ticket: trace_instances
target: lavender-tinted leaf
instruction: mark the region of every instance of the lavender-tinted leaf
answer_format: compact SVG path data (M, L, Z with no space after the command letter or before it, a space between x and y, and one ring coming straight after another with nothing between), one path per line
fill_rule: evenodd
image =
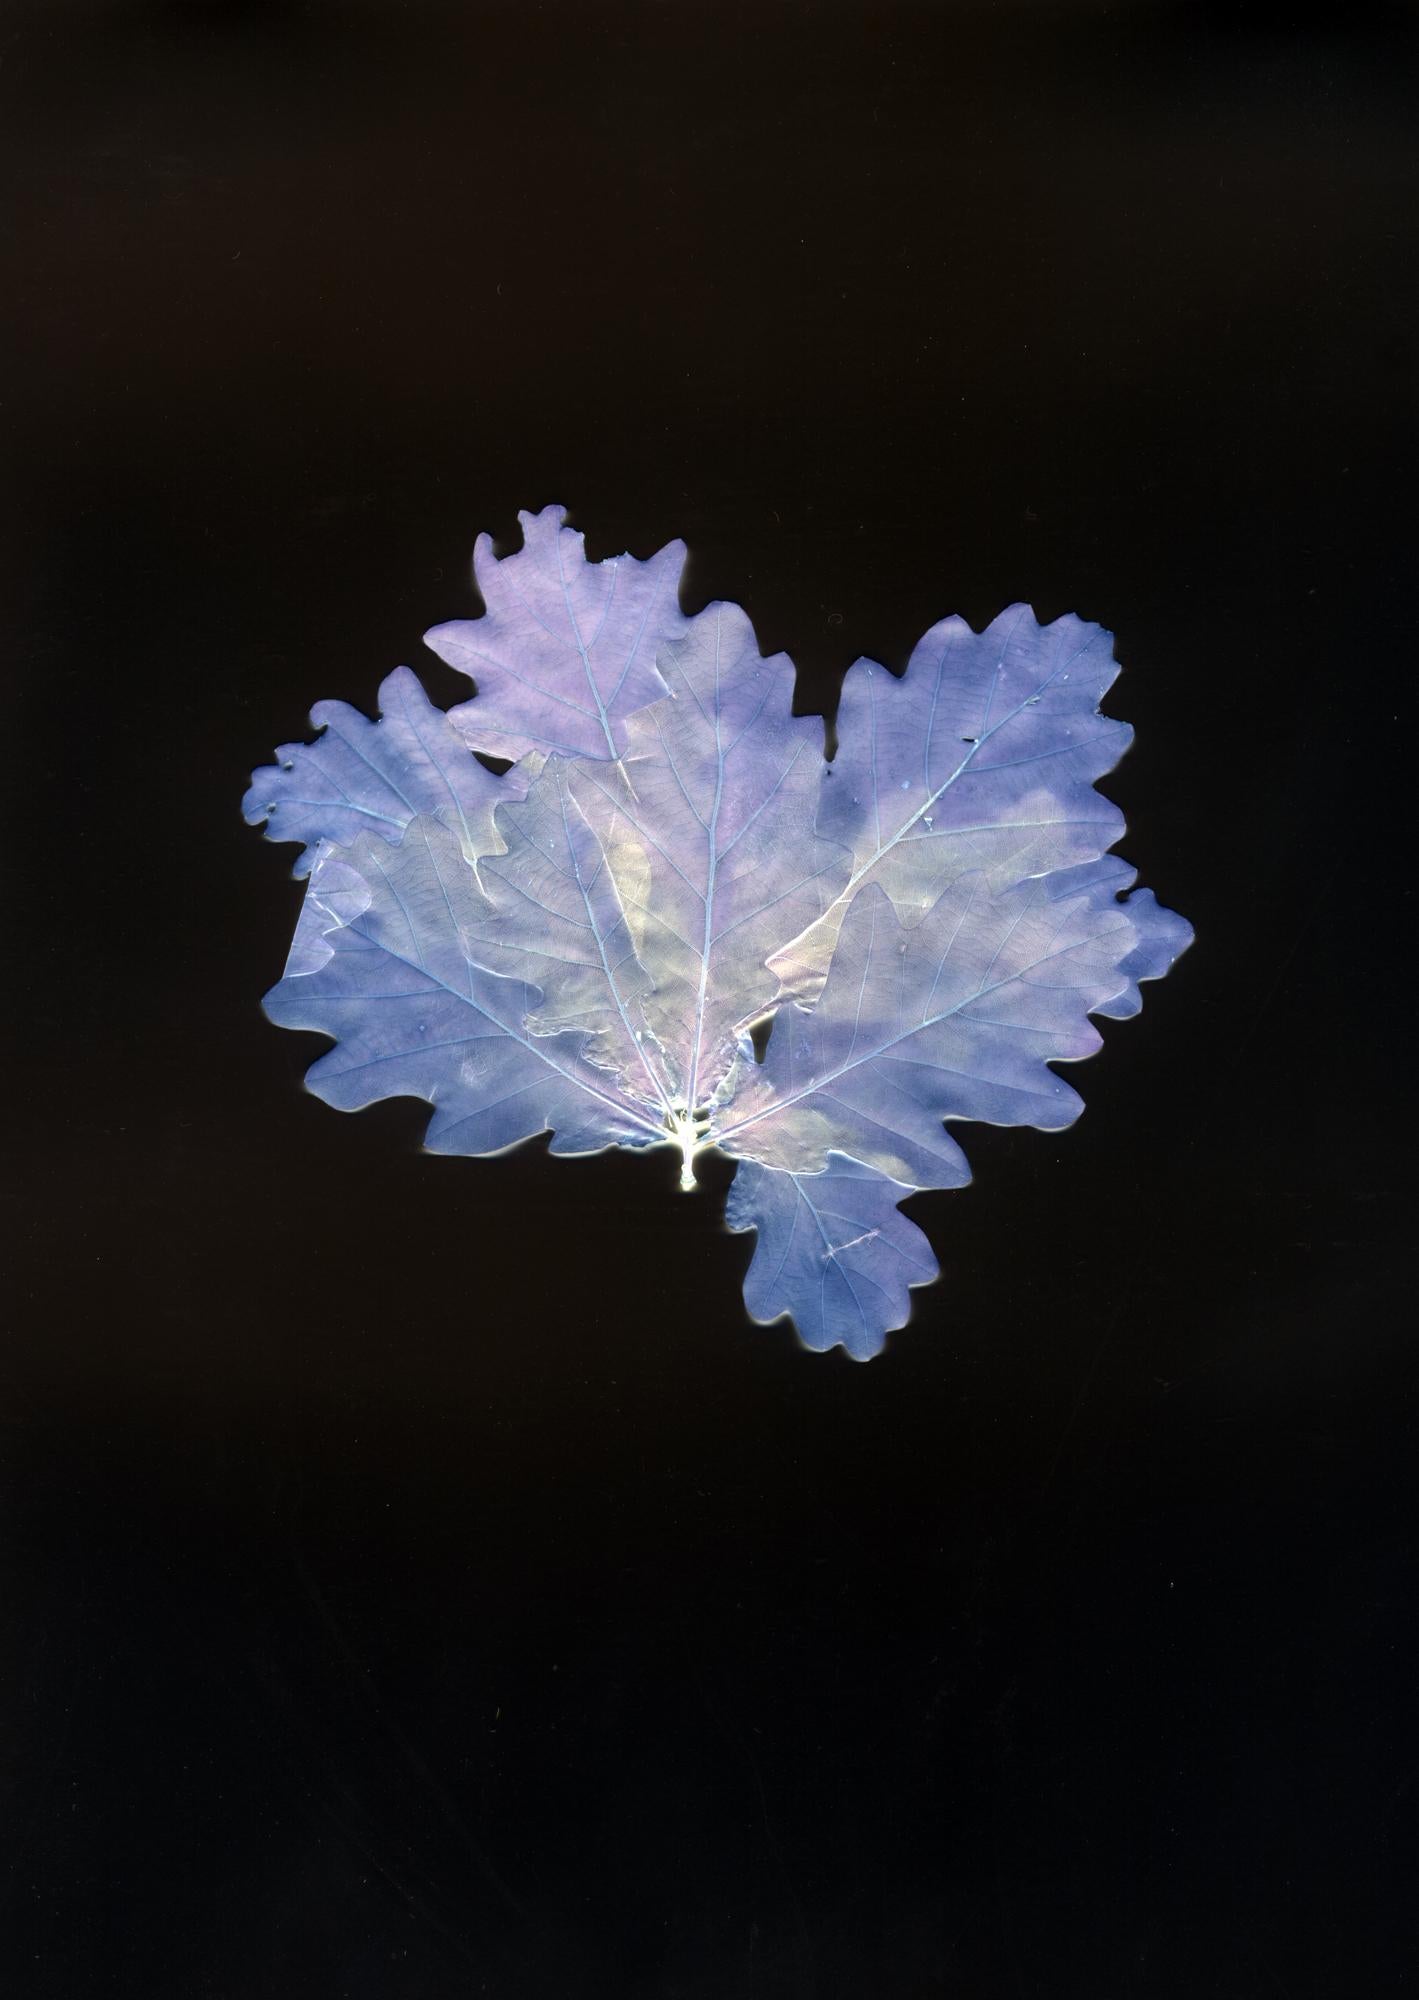
M621 894L646 899L649 885L635 878L625 853L614 870L576 800L579 765L549 758L523 800L503 807L496 818L501 850L478 861L482 899L464 921L464 943L472 959L487 969L534 983L544 996L527 1016L528 1031L541 1036L574 1027L588 1033L585 1053L596 1065L616 1071L631 1094L669 1112L673 1094L661 1052L645 1023L642 1004L653 981L636 953L637 926L629 921Z
M516 795L526 778L516 772L501 781L480 764L443 712L432 705L413 671L401 666L386 678L379 691L381 719L375 722L342 701L321 701L311 711L311 722L322 732L313 744L287 744L276 750L277 764L256 770L242 806L248 824L266 823L266 839L306 843L292 870L297 877L308 876L321 843L345 847L367 832L396 843L411 820L421 814L433 815L458 835L469 854L492 842L492 813L499 799Z
M1101 1041L1088 1016L1136 995L1137 977L1159 976L1192 936L1184 922L1148 898L1119 902L1117 892L1133 874L1111 857L1056 878L1032 879L993 897L982 873L959 878L918 925L903 927L883 889L869 884L852 900L816 1009L782 1008L762 1067L741 1061L717 1136L726 1148L782 1170L813 1171L836 1149L914 1187L959 1186L970 1177L964 1157L940 1121L961 1118L1060 1130L1083 1109L1078 1096L1048 1065L1092 1055Z
M564 526L565 508L520 513L524 547L499 560L487 535L478 537L473 564L486 609L479 619L450 621L427 632L424 641L447 663L476 681L477 697L450 710L450 719L471 749L514 760L531 750L588 758L616 758L625 746L625 717L665 693L655 665L658 648L678 638L688 626L676 595L686 553L683 542L672 541L644 562L625 555L598 563L586 562L581 534Z
M380 722L332 702L312 712L325 734L256 775L244 809L272 837L304 841L310 881L283 980L267 999L273 1019L326 1032L337 1044L311 1071L311 1089L341 1108L411 1094L433 1105L427 1143L436 1150L485 1154L547 1130L558 1153L676 1143L689 1186L695 1151L716 1143L741 1161L728 1220L759 1233L745 1291L756 1317L793 1316L807 1345L873 1354L936 1264L896 1203L910 1187L961 1185L970 1173L943 1120L1067 1125L1081 1105L1050 1063L1089 1055L1100 1041L1090 1017L1136 1012L1141 981L1162 975L1192 934L1106 852L1123 821L1092 788L1130 740L1098 707L1116 672L1106 633L1068 617L1044 629L1020 606L979 635L952 619L928 632L901 683L861 661L845 682L835 763L824 766L820 725L793 717L790 662L762 658L744 613L718 604L687 622L675 597L684 548L589 565L558 507L524 517L524 548L499 562L483 538L475 559L488 613L430 633L433 648L477 680L477 697L444 717L405 668L384 683ZM756 1062L746 1027L779 1006L764 1062ZM521 760L501 781L478 764L469 747Z
M885 889L903 922L915 923L962 873L983 871L992 890L1095 858L1123 833L1123 814L1094 790L1094 781L1115 766L1132 741L1129 726L1099 715L1099 703L1118 673L1109 632L1068 615L1042 628L1026 606L1015 606L977 636L959 617L943 620L919 641L900 682L870 660L860 660L846 675L837 720L839 752L823 772L819 832L850 845L854 864L842 897L823 921L782 948L774 960L787 993L810 999L820 983L852 894L871 881Z
M817 1174L780 1173L749 1160L740 1163L726 1206L726 1223L734 1231L757 1230L757 1240L744 1287L747 1310L765 1324L786 1314L793 1319L805 1344L819 1351L841 1345L854 1359L867 1359L881 1350L886 1333L905 1324L910 1312L909 1287L932 1283L939 1269L926 1237L896 1206L912 1191L852 1159L833 1153L824 1172Z
M776 943L827 910L847 875L847 851L813 832L822 724L792 715L793 670L785 656L761 657L749 620L736 605L715 604L701 615L685 638L659 655L670 695L629 719L627 755L616 765L581 765L570 776L570 789L607 858L640 960L654 983L642 1002L645 1022L664 1054L677 1095L692 1109L706 1104L735 1055L737 1029L772 1003L778 982L766 962Z
M351 850L322 853L307 892L307 908L315 912L283 979L265 998L266 1013L279 1025L321 1031L338 1044L308 1072L308 1087L330 1105L349 1111L394 1095L423 1098L434 1107L425 1142L433 1151L474 1155L490 1154L547 1129L553 1131L552 1151L583 1154L615 1144L637 1147L664 1142L665 1135L651 1110L618 1092L613 1078L587 1060L581 1034L533 1035L524 1023L541 998L535 985L488 972L470 962L463 935L484 917L474 875L456 838L433 819L419 819L395 848L366 835ZM326 956L318 960L312 947L316 930Z

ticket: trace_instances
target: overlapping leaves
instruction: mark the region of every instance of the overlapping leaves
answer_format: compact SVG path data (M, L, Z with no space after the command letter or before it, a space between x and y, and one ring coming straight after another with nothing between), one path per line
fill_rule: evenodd
M865 660L844 681L835 760L824 761L822 722L792 714L794 671L786 656L762 657L744 612L722 603L686 619L675 592L684 547L591 565L557 507L523 519L524 547L499 561L484 537L474 558L486 614L435 629L428 643L476 683L475 697L443 714L404 667L385 681L377 723L335 702L312 711L322 736L255 774L244 810L273 837L305 843L295 871L310 878L285 976L265 1002L272 1019L335 1041L309 1073L310 1089L342 1110L403 1094L433 1106L426 1144L444 1153L487 1154L546 1131L556 1152L677 1145L687 1186L696 1151L713 1144L742 1162L727 1211L730 1228L758 1232L745 1295L756 1318L792 1316L805 1343L870 1356L908 1315L908 1291L937 1273L927 1241L897 1206L913 1188L959 1186L970 1176L944 1120L1063 1127L1082 1105L1050 1063L1090 1055L1100 1041L1090 1016L1136 1012L1139 981L1163 974L1191 936L1108 851L1123 821L1093 787L1130 740L1098 707L1116 672L1107 634L1070 616L1043 628L1019 606L978 635L951 618L924 636L900 682ZM748 1031L773 1018L762 1062ZM473 752L516 760L496 777Z

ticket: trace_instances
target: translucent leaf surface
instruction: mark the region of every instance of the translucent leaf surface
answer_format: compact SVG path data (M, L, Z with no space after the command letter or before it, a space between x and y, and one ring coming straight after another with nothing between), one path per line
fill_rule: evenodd
M395 848L364 835L347 854L322 854L312 873L292 964L264 1004L278 1025L326 1032L339 1044L308 1071L308 1088L335 1108L351 1111L392 1095L423 1098L434 1107L425 1143L436 1152L477 1155L495 1152L549 1129L554 1152L585 1154L615 1144L642 1146L664 1138L657 1121L615 1088L614 1078L588 1060L579 1033L538 1036L525 1023L538 998L536 987L487 972L470 961L462 939L484 916L475 879L457 839L434 820L419 819Z
M670 1113L674 1096L662 1054L644 1023L643 1003L653 983L636 952L637 929L621 898L645 887L630 878L624 858L616 871L582 812L576 793L589 780L577 765L550 758L522 802L503 807L496 820L504 851L481 858L477 870L483 894L465 920L464 941L470 955L486 968L533 982L544 996L528 1013L527 1028L538 1036L573 1027L588 1032L588 1052L599 1065L616 1070L631 1096L658 1106L662 1118Z
M624 718L665 692L656 668L657 652L687 629L676 595L686 553L683 542L672 541L645 562L626 555L593 564L585 560L582 534L565 527L565 509L555 506L520 515L524 547L499 560L488 536L479 536L474 555L475 575L487 609L479 619L451 621L429 630L424 640L443 660L477 682L477 698L450 711L450 719L472 749L514 760L532 749L590 758L615 758L624 746Z
M848 877L848 852L814 833L822 743L821 721L791 715L794 672L786 656L761 657L749 620L737 606L716 604L702 614L687 637L660 654L669 696L629 719L627 754L616 767L586 767L572 777L574 794L605 855L652 986L643 1003L644 1019L664 1059L672 1095L689 1108L705 1105L735 1053L737 1031L773 1003L778 983L767 962L777 942L825 912Z
M960 877L919 924L904 927L879 885L864 886L847 911L821 997L811 1013L793 1005L779 1011L763 1066L740 1062L716 1136L727 1149L781 1170L823 1171L830 1151L842 1152L914 1187L957 1187L970 1179L963 1155L941 1121L963 1119L1055 1130L1071 1124L1083 1107L1077 1093L1048 1065L1094 1054L1101 1040L1089 1014L1134 1005L1139 977L1159 976L1191 939L1189 927L1146 894L1123 903L1116 897L1133 873L1107 858L1056 878L1032 878L994 896L983 873Z
M819 831L852 849L851 877L829 917L775 956L786 990L803 995L822 979L843 916L857 888L879 883L905 923L915 922L962 873L981 869L992 890L1103 854L1123 832L1123 815L1094 790L1094 781L1115 766L1132 740L1129 726L1098 714L1099 702L1118 674L1108 632L1070 616L1041 628L1027 607L1015 606L977 636L959 617L943 620L918 643L900 682L872 661L860 660L845 678L838 715L839 752L822 773Z
M395 842L413 817L428 813L456 832L471 855L490 842L494 804L511 790L477 761L444 712L433 706L413 671L401 666L386 678L379 691L381 718L377 723L341 701L321 701L311 710L311 722L324 733L311 745L287 744L276 750L277 764L255 771L242 807L249 824L265 823L267 839L305 843L292 873L307 876L321 844L348 845L368 831Z
M851 1159L833 1155L824 1173L803 1175L774 1171L749 1160L740 1165L727 1202L726 1221L732 1231L756 1230L757 1241L744 1288L747 1310L762 1323L787 1315L799 1325L806 1343L820 1350L841 1344L854 1359L868 1359L882 1348L886 1333L905 1324L910 1311L909 1287L928 1284L938 1276L938 1266L925 1236L896 1206L911 1191Z
M477 679L477 696L444 717L405 669L386 681L377 724L336 703L312 712L325 734L256 774L245 811L274 837L304 840L311 876L284 978L266 1002L275 1021L326 1033L336 1045L310 1070L310 1088L340 1109L407 1094L432 1105L427 1144L438 1151L486 1154L547 1131L555 1153L672 1145L690 1187L696 1153L716 1144L741 1164L727 1213L731 1229L757 1231L745 1296L756 1319L793 1318L805 1343L867 1357L909 1314L909 1288L935 1276L935 1258L897 1205L912 1188L960 1186L970 1175L948 1121L1065 1127L1082 1105L1052 1065L1090 1055L1101 1041L1092 1017L1137 1012L1141 982L1161 976L1192 936L1107 850L1122 825L1093 787L1129 739L1098 707L1117 671L1107 633L1069 617L1044 628L1019 607L978 635L951 619L926 634L901 682L861 661L845 681L835 761L824 764L822 723L792 715L793 668L785 656L763 657L744 612L720 603L686 621L674 593L684 549L591 565L557 508L524 518L525 547L499 562L484 539L476 557L488 614L430 634L436 649ZM467 745L521 760L500 780L479 765ZM762 1063L749 1030L771 1026Z

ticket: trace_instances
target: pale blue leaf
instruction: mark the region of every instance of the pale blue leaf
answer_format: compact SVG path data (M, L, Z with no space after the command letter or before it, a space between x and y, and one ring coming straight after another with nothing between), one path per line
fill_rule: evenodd
M1191 939L1189 927L1148 897L1122 902L1116 893L1133 875L1112 857L1057 877L1029 879L993 897L983 873L960 877L919 924L904 927L879 885L865 885L848 910L817 1007L780 1009L762 1067L741 1060L712 1135L728 1150L784 1171L816 1171L838 1150L914 1187L957 1187L970 1179L964 1156L941 1122L951 1118L1061 1130L1083 1109L1077 1094L1049 1065L1094 1054L1102 1039L1088 1017L1122 1001L1132 1006L1138 978L1158 976Z
M457 833L470 854L489 844L496 801L522 788L516 775L508 786L480 764L443 712L432 705L413 671L401 666L386 678L379 691L381 718L377 723L341 701L321 701L311 711L311 721L322 733L313 744L287 744L276 750L277 764L256 770L242 806L248 824L265 823L267 839L305 843L292 871L298 878L308 875L321 844L346 846L368 832L396 842L411 819L423 813L434 816Z
M1051 893L1060 903L1079 890L1096 897L1105 890L1125 897L1124 905L1133 923L1138 938L1133 950L1120 960L1117 970L1124 983L1116 995L1092 1007L1093 1014L1120 1019L1136 1016L1143 1004L1139 983L1162 978L1193 941L1192 925L1176 913L1158 904L1152 890L1132 888L1137 874L1121 857L1110 855L1071 871L1062 871L1051 878Z
M644 562L625 555L596 563L586 562L582 535L564 526L565 509L555 506L518 516L524 530L524 547L499 560L487 535L479 536L474 555L475 574L486 608L480 619L450 621L427 632L424 641L447 663L476 681L477 697L449 711L451 720L471 749L515 760L531 749L586 758L616 758L625 746L624 718L665 692L655 665L659 648L680 636L688 626L676 594L686 552L683 542L673 541Z
M910 1312L909 1287L930 1284L938 1274L937 1262L923 1233L896 1206L912 1191L853 1160L834 1154L821 1174L777 1172L747 1160L740 1165L727 1202L726 1221L731 1231L757 1230L757 1240L744 1288L746 1304L753 1318L765 1324L785 1315L793 1319L805 1344L819 1351L841 1345L854 1359L867 1359L881 1350L887 1332L905 1325Z
M625 855L615 871L576 800L586 772L562 758L549 759L522 801L502 806L496 818L501 850L479 858L476 870L483 895L465 921L463 941L470 956L486 969L532 982L545 996L527 1016L527 1029L538 1036L572 1028L587 1032L586 1054L598 1065L615 1070L632 1096L653 1104L668 1118L675 1096L664 1055L646 1023L642 1005L654 981L637 955L638 910L628 915L622 895L649 894L646 885L633 879Z
M766 964L777 943L817 919L831 905L847 876L847 850L814 832L822 742L822 722L792 715L794 672L786 656L761 657L750 621L736 605L714 604L701 614L683 640L662 650L659 663L670 694L629 719L627 753L615 766L586 764L571 775L571 790L605 855L652 989L641 1002L642 1015L663 1055L676 1100L692 1113L704 1111L735 1055L738 1031L773 1003L779 981Z
M425 1143L433 1151L474 1155L490 1154L549 1129L555 1153L585 1153L618 1144L636 1147L665 1142L664 1128L649 1110L619 1091L611 1074L588 1061L581 1034L534 1035L525 1024L541 998L535 985L494 975L470 962L462 938L484 918L474 874L457 839L435 820L419 819L394 848L366 834L350 851L321 854L313 871L294 955L282 980L265 998L266 1013L279 1025L320 1031L338 1044L308 1072L308 1087L331 1106L348 1111L394 1095L422 1098L434 1107Z
M961 874L980 869L992 890L1100 856L1122 834L1124 816L1094 790L1094 781L1115 766L1132 741L1129 726L1099 714L1099 702L1118 674L1110 633L1069 615L1041 628L1027 607L1016 605L977 636L959 617L943 620L918 643L900 682L872 661L860 660L845 678L837 719L839 750L823 771L819 832L849 845L854 862L842 896L826 919L774 957L787 993L809 996L824 973L839 926L854 892L870 881L883 887L904 922L915 922Z
M385 683L378 723L331 702L312 712L323 735L256 775L245 809L272 837L304 841L310 878L284 978L266 1001L273 1019L335 1042L309 1073L311 1090L342 1109L405 1094L432 1106L427 1143L436 1150L484 1155L546 1131L554 1152L674 1146L688 1187L698 1151L715 1145L740 1162L728 1225L757 1233L745 1294L756 1318L792 1317L806 1346L872 1355L937 1269L923 1236L897 1206L912 1188L961 1186L970 1173L948 1123L970 1119L1060 1130L1082 1106L1056 1067L1100 1046L1094 1017L1126 1017L1192 938L1108 850L1123 821L1093 788L1130 740L1098 707L1117 671L1107 633L1069 617L1043 628L1019 606L978 636L953 619L927 633L901 682L861 661L845 680L835 761L824 764L822 723L792 715L794 671L786 656L763 657L745 613L718 603L687 621L675 596L684 548L591 565L557 507L524 517L524 548L499 562L484 538L475 558L487 615L432 632L434 649L476 679L477 696L443 716L403 668ZM521 760L500 780L479 765L470 747ZM761 1063L750 1030L772 1027Z

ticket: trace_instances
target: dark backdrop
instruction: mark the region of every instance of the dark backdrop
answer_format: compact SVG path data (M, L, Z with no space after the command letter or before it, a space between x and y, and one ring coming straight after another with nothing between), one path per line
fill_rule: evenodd
M13 1242L2 1406L8 1990L66 2000L707 2000L1374 1995L1407 1990L1416 1854L1414 1344L1398 1325L1408 1238L1412 770L1415 163L1410 16L1353 5L1331 26L1225 8L750 5L271 5L4 10L6 804ZM739 599L820 706L859 651L900 667L925 624L954 609L978 625L1017 598L1114 628L1138 747L1105 788L1128 812L1127 856L1199 929L1195 950L1079 1078L1089 1109L1072 1134L973 1132L973 1188L911 1201L945 1269L883 1358L863 1368L747 1322L738 1293L749 1244L722 1231L723 1171L683 1199L671 1157L453 1162L422 1156L416 1104L338 1117L299 1087L317 1044L262 1019L301 891L237 811L246 777L325 695L361 703L404 660L445 700L463 685L421 650L423 628L472 611L471 541L559 499L597 556L688 539L691 601Z

